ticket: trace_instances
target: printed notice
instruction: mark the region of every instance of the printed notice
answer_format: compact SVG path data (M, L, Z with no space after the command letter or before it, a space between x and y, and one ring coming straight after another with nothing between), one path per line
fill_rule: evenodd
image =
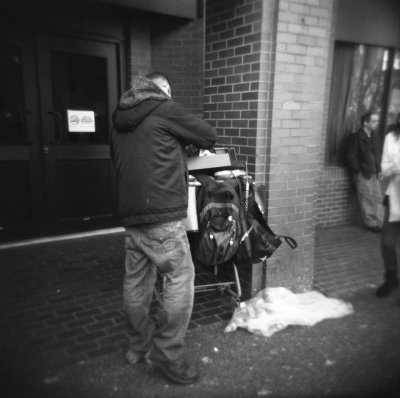
M95 133L95 111L71 110L67 110L68 126L68 131L71 133Z

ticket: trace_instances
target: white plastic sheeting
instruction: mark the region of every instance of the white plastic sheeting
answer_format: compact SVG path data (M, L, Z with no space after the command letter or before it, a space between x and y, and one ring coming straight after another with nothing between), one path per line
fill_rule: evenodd
M312 291L304 293L296 294L285 288L281 287L267 288L259 292L256 296L249 300L241 303L239 308L236 309L231 320L225 328L225 332L230 332L234 331L238 328L242 328L246 329L250 332L268 337L274 333L285 328L290 325L300 325L311 326L325 319L342 317L353 313L353 308L351 304L335 298L328 298L316 291Z

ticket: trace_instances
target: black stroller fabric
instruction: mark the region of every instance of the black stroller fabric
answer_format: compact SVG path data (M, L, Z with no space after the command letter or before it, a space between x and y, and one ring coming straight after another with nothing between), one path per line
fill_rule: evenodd
M297 248L297 242L292 237L281 235L276 235L268 225L255 199L255 189L254 184L249 182L246 176L239 176L238 191L241 202L241 209L242 235L237 253L235 257L235 261L238 266L260 262L262 259L270 257L282 243L281 239L284 239L291 248Z
M246 175L226 179L222 181L216 181L208 175L197 173L194 175L202 184L196 195L197 205L197 211L199 218L199 231L198 236L194 244L193 257L199 263L205 265L212 265L224 263L230 260L234 261L237 266L241 266L260 262L265 258L269 258L281 244L283 238L292 249L297 248L297 242L290 236L275 234L268 225L257 203L255 196L255 186Z
M212 178L205 174L196 174L196 177L202 185L198 190L196 199L197 205L197 211L199 219L199 229L198 238L194 244L193 257L199 263L205 265L214 265L224 263L232 259L236 254L242 234L240 218L240 200L236 191L232 185L225 182L217 182Z

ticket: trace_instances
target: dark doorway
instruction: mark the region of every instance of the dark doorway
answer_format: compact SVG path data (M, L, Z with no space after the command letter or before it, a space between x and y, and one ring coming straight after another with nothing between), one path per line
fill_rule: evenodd
M38 236L70 232L117 225L115 214L114 178L111 166L108 143L112 112L117 103L118 91L117 49L115 44L85 39L43 34L9 35L0 36L0 80L2 88L0 95L1 114L0 135L0 183L2 194L0 198L0 238L8 240L13 237Z

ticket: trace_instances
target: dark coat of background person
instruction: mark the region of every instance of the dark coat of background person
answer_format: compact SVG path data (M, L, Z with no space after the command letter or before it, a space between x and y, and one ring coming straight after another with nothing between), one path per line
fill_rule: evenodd
M380 147L377 135L372 132L371 135L371 149L369 148L370 144L368 137L363 128L352 134L348 138L346 160L347 166L350 172L354 174L361 172L364 177L368 179L375 173L380 172ZM373 156L371 156L371 151L372 150Z

